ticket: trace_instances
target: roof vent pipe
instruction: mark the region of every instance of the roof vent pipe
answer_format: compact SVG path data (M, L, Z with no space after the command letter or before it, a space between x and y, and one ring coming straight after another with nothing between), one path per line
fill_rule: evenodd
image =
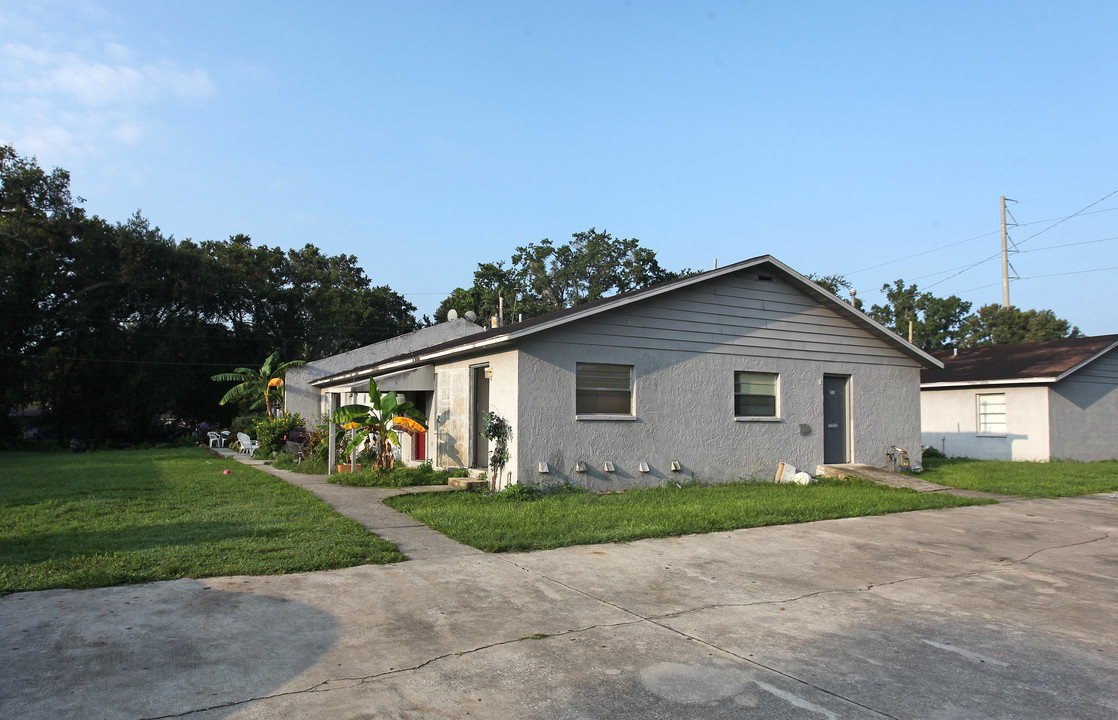
M957 357L958 353L958 349L956 346L953 350L953 357Z
M714 258L713 265L713 269L716 270L718 269L718 262L717 258Z

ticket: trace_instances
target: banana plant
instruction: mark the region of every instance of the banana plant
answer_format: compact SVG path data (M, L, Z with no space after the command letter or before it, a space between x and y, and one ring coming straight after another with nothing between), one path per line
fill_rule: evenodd
M410 400L401 402L394 390L382 395L374 379L369 380L370 405L356 404L343 406L336 411L330 420L353 433L344 449L349 454L369 440L373 445L376 456L375 467L380 470L389 470L393 463L391 448L400 443L397 431L420 432L427 430L426 419Z
M280 363L278 351L268 357L260 369L238 368L229 373L222 373L212 376L212 380L218 382L238 382L239 384L230 389L219 402L220 406L241 399L251 400L250 410L255 410L263 406L269 419L275 419L273 406L282 403L282 399L285 373L288 369L305 365L305 361L299 360ZM279 402L272 402L275 397L279 398ZM270 397L273 391L275 396Z

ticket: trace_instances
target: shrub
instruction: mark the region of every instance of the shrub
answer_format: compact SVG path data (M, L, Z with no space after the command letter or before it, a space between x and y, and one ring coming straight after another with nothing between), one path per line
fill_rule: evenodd
M458 477L467 476L462 470L435 470L428 462L416 467L398 465L388 470L381 470L366 464L359 473L334 475L330 481L340 484L349 485L388 487L407 487L421 485L445 485L450 477Z
M283 414L272 420L264 419L256 423L255 428L256 439L259 444L257 452L262 454L266 457L276 454L284 449L286 434L292 429L304 427L304 420L297 414Z
M258 422L266 419L266 415L259 413L238 416L233 419L229 429L234 437L237 433L242 432L251 435L255 432L255 427Z
M926 446L922 448L922 456L924 459L933 458L944 458L945 456L941 451L932 446Z
M500 491L493 494L493 497L505 500L514 501L531 501L536 500L542 497L543 493L537 485L516 483L516 484L508 485Z

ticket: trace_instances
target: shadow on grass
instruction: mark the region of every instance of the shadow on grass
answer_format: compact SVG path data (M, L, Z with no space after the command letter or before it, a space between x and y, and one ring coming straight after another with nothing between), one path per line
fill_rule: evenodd
M186 522L172 524L141 526L100 531L76 530L23 535L18 542L8 541L0 542L0 557L7 557L12 564L27 564L49 560L63 561L71 558L119 552L140 552L151 549L209 542L230 542L248 538L281 537L284 533L279 525L252 525L223 522Z

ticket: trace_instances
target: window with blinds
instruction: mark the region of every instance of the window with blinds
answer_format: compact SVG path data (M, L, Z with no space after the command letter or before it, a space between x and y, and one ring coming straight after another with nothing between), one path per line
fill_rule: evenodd
M757 372L735 372L735 386L734 397L735 417L777 417L777 374Z
M620 414L633 415L632 394L632 366L600 363L576 363L576 414Z
M992 435L1005 435L1007 427L1006 422L1006 405L1004 392L996 394L977 394L977 434Z

